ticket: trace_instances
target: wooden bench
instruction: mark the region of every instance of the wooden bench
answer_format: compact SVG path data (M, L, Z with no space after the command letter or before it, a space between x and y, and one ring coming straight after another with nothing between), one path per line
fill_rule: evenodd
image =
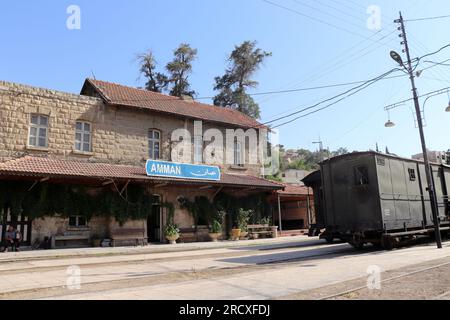
M69 242L85 242L86 247L87 245L88 247L90 238L88 235L58 235L53 237L52 238L52 248L56 248L61 246L57 246L57 242L62 242L64 245L62 247L71 247L66 244ZM77 245L73 245L75 246L79 246L78 243Z
M144 228L118 228L120 229L116 229L111 232L111 244L114 248L115 247L117 242L130 242L135 246L143 245L141 246L147 245L148 239L145 235L145 233L146 233Z
M249 237L252 239L256 239L260 237L261 236L266 236L264 237L271 236L272 236L272 230L270 226L268 225L247 225L248 229Z

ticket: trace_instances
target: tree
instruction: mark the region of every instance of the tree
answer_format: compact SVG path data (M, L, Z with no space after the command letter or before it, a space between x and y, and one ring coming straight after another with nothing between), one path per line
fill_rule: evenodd
M237 45L228 58L229 66L226 70L223 76L215 78L215 85L214 90L219 91L214 100L214 105L224 107L229 107L234 108L256 119L260 119L260 111L259 106L247 92L248 88L255 88L259 85L257 81L252 80L252 76L258 71L265 58L273 55L256 47L256 42L246 41L239 46Z
M145 85L145 88L150 91L161 93L166 90L169 83L168 77L164 74L156 71L157 62L152 51L148 50L147 52L143 53L137 55L137 60L140 66L140 73L146 77L147 81Z
M188 80L189 76L192 72L192 63L196 60L197 56L197 50L192 48L191 48L189 44L184 43L179 46L174 52L174 60L167 64L166 68L170 75L169 79L170 85L171 83L170 95L174 96L181 97L185 95L193 97L196 95L196 92L190 88L190 84Z

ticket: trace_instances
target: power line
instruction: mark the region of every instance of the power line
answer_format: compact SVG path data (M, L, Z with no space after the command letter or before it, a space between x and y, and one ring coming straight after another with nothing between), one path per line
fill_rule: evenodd
M423 18L411 19L403 20L406 22L424 21L427 20L433 20L446 18L450 18L450 15L444 15L440 16L428 17Z
M313 17L299 11L282 5L268 0L261 0L271 5L288 11L307 18L314 21L327 25L334 28L356 36L368 39L368 37L339 26L337 26L333 24L318 18Z
M314 108L322 104L336 99L343 96L346 98L349 96L345 96L348 94L355 90L358 90L354 93L361 91L361 87L365 89L368 83L370 85L380 80L390 74L396 71L400 71L401 69L395 68L381 75L366 81L362 84L352 88L344 92L332 97L319 102L315 104L289 114L263 123L263 125L267 125L277 121L282 120L303 112ZM276 126L277 127L292 122L291 120L287 122ZM320 108L316 112L321 110L324 108ZM342 99L336 102L342 101ZM298 119L297 117L294 121Z
M314 110L310 112L299 116L295 118L288 121L282 123L271 128L274 129L286 125L295 121L299 119L318 112L328 108L352 96L359 92L364 90L373 84L377 82L378 81L373 81L363 86L357 90L349 94L338 100L318 109Z

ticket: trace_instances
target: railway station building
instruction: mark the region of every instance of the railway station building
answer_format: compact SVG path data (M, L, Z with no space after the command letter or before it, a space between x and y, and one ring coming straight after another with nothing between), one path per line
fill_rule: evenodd
M255 120L235 110L223 108L103 81L87 79L79 95L0 81L0 201L2 238L8 225L15 225L22 234L24 245L32 245L48 237L58 240L56 246L76 246L91 243L96 239L110 238L112 234L140 233L148 242L165 242L163 231L169 219L180 227L182 242L202 241L207 239L209 219L197 215L200 210L207 211L210 204L221 201L225 237L233 225L233 213L241 203L244 209L252 208L258 217L272 214L267 197L285 186L262 178L263 154L258 140L257 150L252 150L246 140L233 137L232 150L223 140L224 151L220 152L205 142L204 135L209 129L225 135L232 131L255 129L259 139L262 126ZM199 176L176 175L179 171L172 166L193 165ZM173 161L181 143L190 150L182 163ZM149 161L162 172L151 175L147 167ZM181 129L190 134L174 140L174 132ZM197 205L196 216L186 203ZM194 125L200 121L202 126L200 132ZM250 163L245 160L253 156L257 161Z

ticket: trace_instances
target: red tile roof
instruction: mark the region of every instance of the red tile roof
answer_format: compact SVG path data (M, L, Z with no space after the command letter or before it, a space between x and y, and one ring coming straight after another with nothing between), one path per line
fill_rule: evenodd
M313 195L313 191L312 189L305 186L295 185L296 184L283 183L282 185L285 187L284 190L280 190L276 192L280 194L281 195L286 195L286 196L290 195L294 196L301 195Z
M234 109L219 107L193 101L189 101L176 97L144 90L104 81L90 79L87 79L80 94L86 94L85 90L86 86L91 85L100 96L110 104L142 108L158 112L173 114L184 117L227 124L245 128L255 127L260 128L264 126L254 119Z
M233 186L249 187L273 189L279 189L284 187L282 185L260 178L254 176L222 173L220 181L205 181L199 180L194 181L185 179L166 178L152 177L147 176L144 166L115 165L103 163L96 163L72 161L28 156L8 161L0 164L0 178L8 176L35 177L77 178L100 180L116 179L121 180L132 180L140 182L174 183Z

